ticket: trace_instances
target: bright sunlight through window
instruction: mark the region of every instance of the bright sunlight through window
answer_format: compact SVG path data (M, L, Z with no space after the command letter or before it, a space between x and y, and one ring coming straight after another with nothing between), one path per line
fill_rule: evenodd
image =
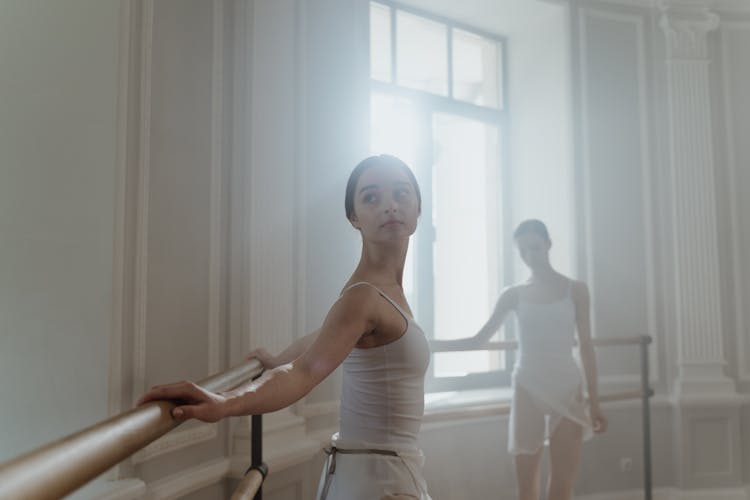
M371 127L370 143L372 154L386 153L397 155L414 169L423 193L423 210L418 232L412 240L404 275L404 290L416 317L429 336L438 339L451 339L474 335L491 313L503 282L502 266L507 230L503 226L503 146L507 119L503 108L502 67L503 39L431 18L427 15L381 2L372 2L370 11ZM509 383L510 354L505 351L475 351L435 354L427 382L427 391L434 392L494 386Z

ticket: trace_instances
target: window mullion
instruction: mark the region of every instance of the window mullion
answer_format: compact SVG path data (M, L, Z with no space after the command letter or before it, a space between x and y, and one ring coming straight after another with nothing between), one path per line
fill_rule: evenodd
M448 95L449 99L453 99L454 95L453 90L453 29L449 26L446 25L447 34L446 38L447 42L447 73Z
M390 31L391 41L390 45L391 53L391 81L394 85L398 83L397 66L397 49L396 45L397 41L397 36L396 32L397 26L396 8L392 7L390 9Z

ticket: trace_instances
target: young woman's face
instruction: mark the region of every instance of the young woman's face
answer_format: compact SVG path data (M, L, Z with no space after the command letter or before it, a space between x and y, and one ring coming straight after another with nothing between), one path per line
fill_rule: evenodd
M360 231L365 239L384 242L407 238L415 232L419 211L419 205L415 189L408 176L400 166L376 166L368 169L360 176L356 186L354 198L354 213L351 219L352 225Z
M548 265L549 261L549 251L551 244L548 240L535 233L525 233L516 238L517 247L522 260L532 270Z

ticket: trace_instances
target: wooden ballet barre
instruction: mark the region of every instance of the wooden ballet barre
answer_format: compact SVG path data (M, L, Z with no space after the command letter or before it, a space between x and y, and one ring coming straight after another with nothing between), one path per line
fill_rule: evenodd
M250 469L240 482L232 495L230 500L252 500L260 488L265 477L262 471L255 469Z
M501 415L508 415L510 412L511 404L510 400L503 400L485 404L480 404L468 406L464 405L454 408L443 408L435 410L429 410L426 412L427 420L446 420L470 416L473 417L481 417ZM643 391L636 389L601 395L598 397L601 403L642 399L644 395ZM650 392L648 396L653 395Z
M603 394L599 395L599 401L603 403L608 402L624 401L629 400L638 399L642 399L644 396L649 397L653 396L653 392L650 388L645 394L643 390L635 390L616 392L617 393Z
M168 401L153 401L125 412L0 464L0 499L22 499L27 500L58 499L70 493L179 425L182 421L174 420L170 412L176 405ZM229 390L258 376L264 369L258 360L251 360L200 381L198 385L212 391L222 391Z
M625 337L597 338L592 339L592 344L596 347L621 346L626 345L649 345L652 341L651 336L647 335L639 335L641 336Z
M518 341L495 341L482 344L446 349L431 347L433 352L455 352L466 351L489 350L514 350L518 349ZM592 344L596 347L604 347L648 344L652 341L651 337L647 335L641 335L643 336L625 337L599 338L592 339ZM579 344L575 340L574 345Z

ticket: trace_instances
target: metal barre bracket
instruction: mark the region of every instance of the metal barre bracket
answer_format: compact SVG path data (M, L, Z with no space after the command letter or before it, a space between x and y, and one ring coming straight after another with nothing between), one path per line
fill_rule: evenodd
M244 475L247 475L250 471L255 470L259 471L264 479L267 477L268 473L268 465L264 462L261 463L257 465L253 465L249 466L247 470L245 471Z

